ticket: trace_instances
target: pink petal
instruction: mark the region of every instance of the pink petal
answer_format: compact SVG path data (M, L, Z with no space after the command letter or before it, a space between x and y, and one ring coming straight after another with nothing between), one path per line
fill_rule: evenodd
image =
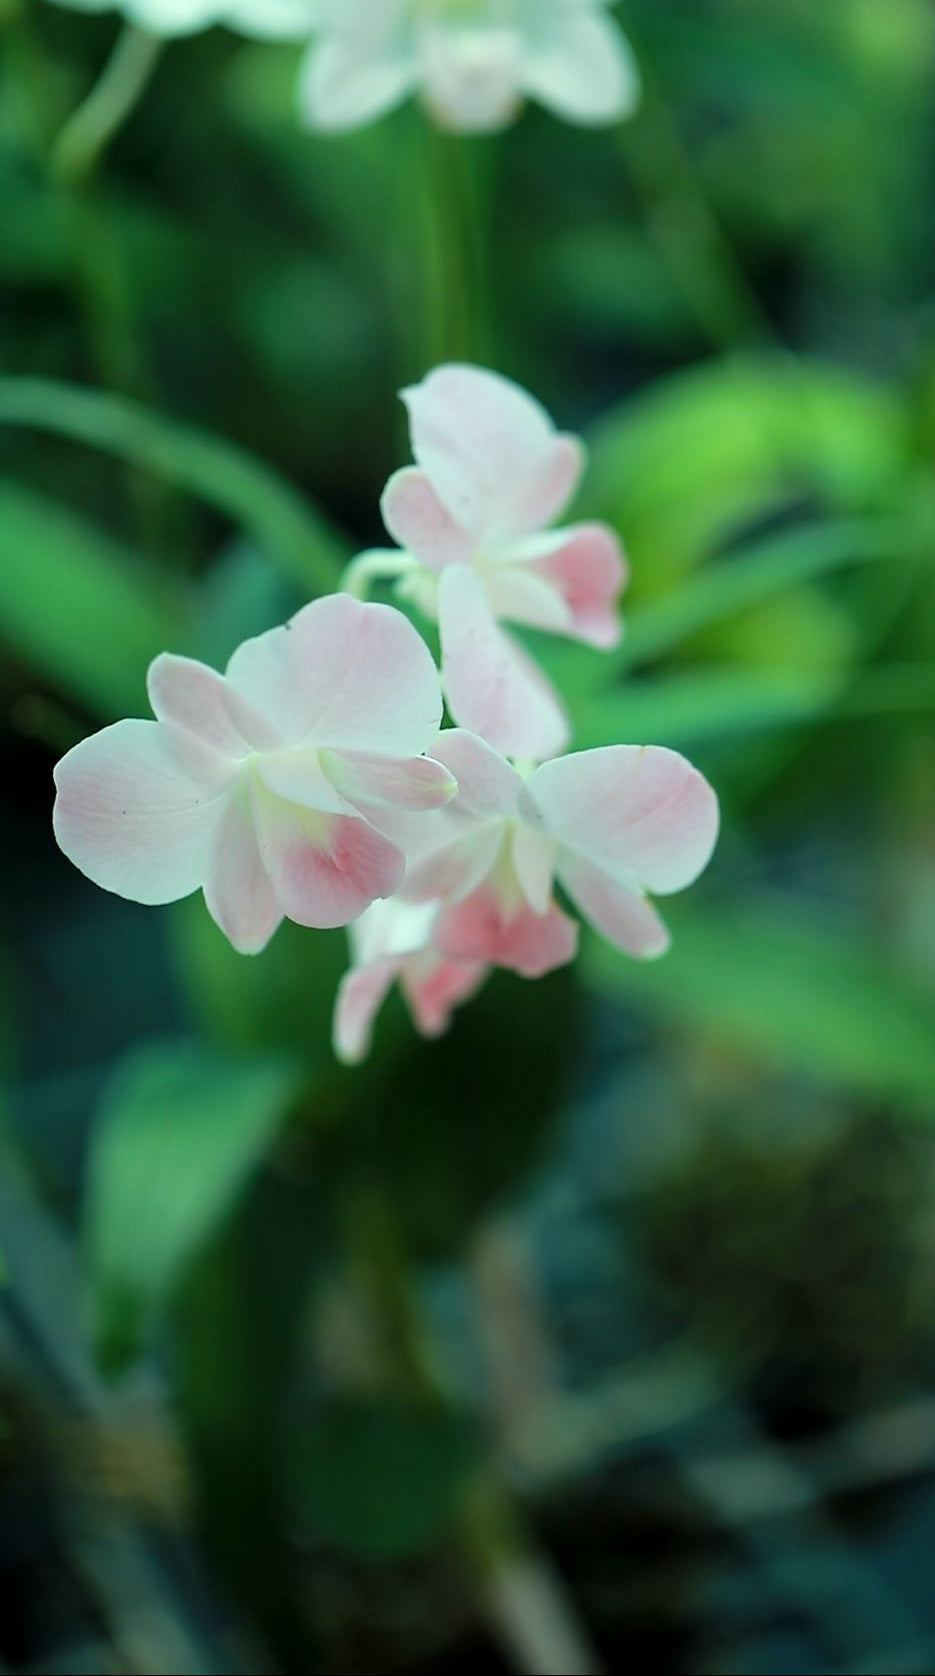
M563 603L567 617L567 632L596 647L607 649L619 643L621 628L615 607L617 599L626 582L628 571L617 537L608 526L594 523L575 526L564 532L566 538L560 546L520 567L509 567L532 573L553 588ZM529 622L531 626L551 627L547 622L534 623L532 617L517 617L513 620Z
M233 778L229 764L193 739L153 721L123 720L79 743L60 761L55 770L57 793L53 821L56 838L65 855L94 883L125 898L148 905L164 904L186 897L201 886L208 873L215 834Z
M353 967L342 980L338 990L333 1023L333 1045L336 1056L347 1065L358 1065L366 1058L370 1049L375 1019L398 973L400 964L398 959L388 958L362 967Z
M640 894L644 890L665 894L687 887L707 865L717 838L719 819L717 799L711 787L683 756L665 747L618 746L595 749L542 764L526 783L526 792L539 811L545 829L562 847L606 872L613 880Z
M410 467L396 472L389 480L381 501L382 516L388 532L399 545L410 552L424 565L433 570L440 570L450 563L467 562L475 546L471 536L457 525L446 510L424 472Z
M443 680L451 714L460 726L480 735L505 754L542 759L562 750L570 737L568 723L557 694L540 670L495 620L479 577L466 566L452 566L442 573L439 591L439 616L443 658Z
M170 654L161 654L150 666L147 677L147 691L154 713L159 720L184 729L218 752L231 758L243 758L255 747L261 747L269 741L269 732L260 718L228 685L224 678L211 668L195 660Z
M495 889L485 884L463 901L442 910L436 928L435 938L439 949L450 960L484 962L513 969L527 977L537 977L571 961L577 950L578 926L553 903L545 914L536 914L527 904L507 913Z
M402 613L388 606L362 603L346 594L336 594L311 602L286 625L244 643L233 655L226 677L234 688L268 720L281 746L301 743L401 757L420 755L432 741L441 719L442 706L437 673L425 643Z
M462 729L447 729L440 734L433 747L434 754L450 771L457 784L457 793L453 808L481 819L512 815L515 811L522 781L516 770L483 739Z
M548 414L534 399L516 385L494 373L475 367L453 364L435 369L422 383L401 393L409 411L414 455L453 521L471 534L476 543L522 535L548 521L564 503L581 468L581 454L573 439L557 436Z
M668 950L671 940L668 930L650 903L643 897L614 882L608 875L579 858L568 855L562 861L558 872L562 883L582 913L607 940L635 957L646 960L658 958Z
M259 852L249 788L246 784L230 796L215 834L212 859L204 885L204 895L211 916L239 953L252 955L262 952L284 917Z
M324 814L275 798L254 783L254 809L261 855L283 913L299 924L319 929L347 925L375 899L395 894L405 873L405 859L401 851L362 818Z
M439 808L450 802L457 790L457 781L441 762L425 757L397 758L370 756L362 752L322 752L322 765L333 786L351 804L364 806L364 811L373 806L395 808L412 811L427 811Z
M400 976L401 987L417 1028L426 1037L435 1038L447 1031L452 1011L474 995L487 975L488 968L480 962L457 963L446 960L432 949L421 956L412 957L403 964Z

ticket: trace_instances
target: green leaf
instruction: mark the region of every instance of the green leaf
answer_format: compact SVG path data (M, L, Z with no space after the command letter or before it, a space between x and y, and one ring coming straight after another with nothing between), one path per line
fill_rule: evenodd
M694 634L809 581L849 566L896 558L905 546L905 535L897 525L876 521L830 523L782 532L765 537L722 561L704 566L697 574L684 580L665 597L634 612L619 651L611 658L612 667L630 667L667 653Z
M322 516L270 467L228 441L179 421L167 419L121 397L52 381L0 378L0 423L36 428L92 446L145 469L204 500L252 535L259 545L307 590L332 591L349 556L345 544Z
M842 690L842 680L836 673L820 669L727 668L697 670L642 682L632 682L583 700L574 710L574 747L584 749L621 742L662 744L682 747L724 739L729 740L778 728L801 725L832 709Z
M626 999L668 1020L686 1024L785 1068L794 1068L935 1117L935 1001L872 948L801 904L749 903L734 905L663 904L675 937L672 951L657 964L643 965L589 939L582 964L586 981L603 992Z
M377 1557L398 1556L424 1549L442 1533L454 1516L462 1490L479 1460L478 1428L466 1418L440 1409L367 1404L349 1400L332 1402L301 1428L288 1464L297 1510L313 1533L355 1553Z
M178 640L182 616L178 599L120 547L74 513L7 480L0 480L0 636L7 647L62 693L105 716L139 713L144 697L144 676L150 660Z
M92 1328L102 1366L113 1372L122 1369L139 1350L151 1313L168 1299L185 1269L232 1208L249 1175L267 1149L297 1091L298 1077L289 1063L279 1060L218 1059L193 1046L177 1044L147 1047L123 1066L107 1093L92 1136L85 1233Z
M640 597L655 597L694 564L748 524L796 503L817 498L825 509L844 512L875 510L892 505L910 462L905 430L897 399L881 385L828 365L762 357L758 360L719 362L670 377L603 419L592 437L592 460L583 510L609 519L624 534L633 558Z

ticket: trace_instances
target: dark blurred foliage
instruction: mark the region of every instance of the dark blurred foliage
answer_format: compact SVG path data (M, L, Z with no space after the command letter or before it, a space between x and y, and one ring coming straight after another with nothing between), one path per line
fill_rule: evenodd
M3 935L0 1371L0 1665L16 1670L582 1670L635 1657L672 1671L928 1671L935 1656L935 1309L935 956L935 474L935 15L928 0L630 0L620 9L646 76L644 108L620 131L578 132L532 110L505 136L459 142L433 132L416 108L337 141L302 134L293 117L296 53L215 31L172 46L92 179L62 180L53 142L112 50L116 21L5 0L0 37L0 589ZM397 387L454 355L482 360L519 379L592 445L582 507L616 523L634 561L628 636L619 655L537 645L569 693L581 746L633 738L684 747L722 793L725 833L706 881L670 907L674 952L648 969L587 943L577 969L533 986L501 975L437 1046L418 1043L394 1001L365 1069L341 1071L327 1045L344 939L284 929L257 962L233 955L197 900L157 913L98 894L56 852L48 826L55 755L94 726L143 708L146 661L166 645L215 660L338 579L344 558L380 537L378 493L407 446Z

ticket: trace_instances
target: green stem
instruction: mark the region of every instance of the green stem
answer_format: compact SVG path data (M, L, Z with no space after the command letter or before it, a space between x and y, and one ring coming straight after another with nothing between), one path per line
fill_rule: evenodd
M93 173L100 158L138 102L150 79L163 49L162 39L128 23L123 29L99 79L89 95L68 120L57 141L52 158L53 173L63 182L74 184L84 181Z

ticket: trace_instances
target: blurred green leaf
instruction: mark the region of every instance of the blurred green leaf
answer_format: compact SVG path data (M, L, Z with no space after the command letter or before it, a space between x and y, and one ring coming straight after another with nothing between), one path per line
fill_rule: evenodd
M14 653L67 696L106 716L138 713L144 700L144 675L150 660L179 639L182 616L178 599L111 539L74 513L5 479L0 484L0 637Z
M721 739L731 739L776 728L803 724L832 707L844 688L840 675L819 669L727 668L697 670L624 685L587 698L574 711L576 749L585 749L622 741L684 746Z
M907 534L892 522L850 521L783 531L767 536L723 560L705 566L663 598L634 612L624 640L609 662L615 667L628 667L665 654L696 633L811 580L850 566L903 556Z
M202 498L255 537L260 546L307 589L317 592L333 590L349 555L341 539L318 512L271 468L222 438L176 420L170 420L124 398L71 385L32 379L0 379L0 423L40 429L98 448L145 469Z
M140 1347L151 1312L167 1299L186 1267L229 1212L248 1177L269 1146L298 1088L298 1076L286 1061L220 1059L186 1044L149 1046L123 1065L106 1096L92 1136L85 1231L93 1335L102 1365L111 1372L122 1370Z
M752 903L712 905L662 904L675 936L672 952L657 964L640 965L591 938L585 949L583 967L586 980L596 988L723 1039L782 1068L794 1068L935 1116L935 1001L867 945L802 904Z
M302 1426L288 1464L293 1493L306 1524L319 1537L361 1555L390 1557L422 1550L439 1537L455 1513L461 1492L479 1459L479 1430L467 1418L439 1409L335 1400Z
M635 563L635 582L641 597L657 597L691 566L754 519L763 519L794 503L817 498L825 509L849 512L888 508L909 465L908 442L898 398L883 386L829 364L766 359L719 362L670 377L603 418L592 433L592 462L582 506L587 513L608 518L624 535Z

